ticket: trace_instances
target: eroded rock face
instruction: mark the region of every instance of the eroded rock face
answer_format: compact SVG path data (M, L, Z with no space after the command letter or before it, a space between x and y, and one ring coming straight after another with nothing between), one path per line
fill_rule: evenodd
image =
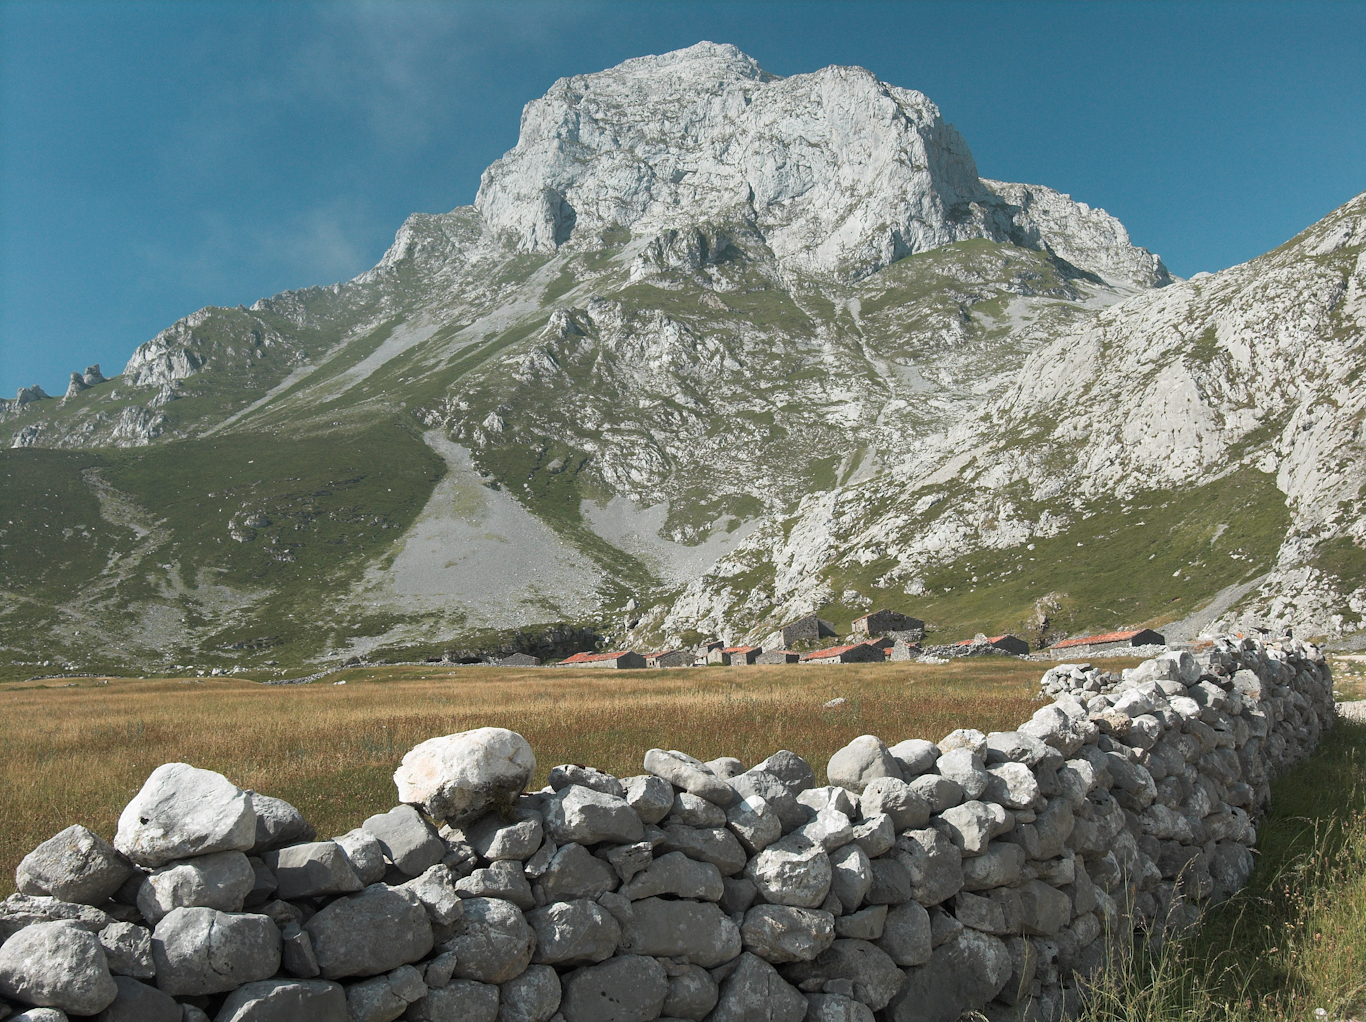
M70 920L30 925L7 940L0 948L0 993L28 1004L54 1007L73 1014L92 1015L106 1008L117 997L118 987L109 972L105 954L97 937Z
M536 768L535 756L526 740L514 732L501 728L486 727L429 740L408 751L394 777L400 801L420 806L430 816L457 824L477 818L497 803L508 804L526 788Z
M39 845L22 860L16 871L16 887L21 893L38 896L49 895L64 901L98 905L109 899L131 875L132 867L112 846L83 826L73 825Z
M248 851L256 844L256 818L250 796L218 773L179 763L169 763L156 768L120 816L114 847L140 866L153 869L173 860L231 850Z

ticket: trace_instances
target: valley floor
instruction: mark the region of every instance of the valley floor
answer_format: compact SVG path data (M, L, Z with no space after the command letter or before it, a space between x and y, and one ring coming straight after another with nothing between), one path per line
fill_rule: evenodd
M892 743L910 737L940 738L956 727L1010 730L1032 714L1042 666L1017 660L976 658L942 665L905 664L678 669L663 671L386 667L352 669L313 684L277 687L230 679L94 680L0 685L0 745L5 751L6 783L0 787L0 892L8 894L19 858L38 843L76 821L110 839L119 813L153 769L166 761L182 761L221 772L243 787L284 798L299 807L323 837L344 832L395 803L393 771L406 751L425 739L488 725L507 727L527 737L540 765L532 785L543 785L550 768L565 761L590 764L623 777L639 773L646 749L679 747L704 759L731 754L751 765L783 747L808 759L820 774L832 753L860 734L873 733ZM837 696L848 701L836 710L822 707Z

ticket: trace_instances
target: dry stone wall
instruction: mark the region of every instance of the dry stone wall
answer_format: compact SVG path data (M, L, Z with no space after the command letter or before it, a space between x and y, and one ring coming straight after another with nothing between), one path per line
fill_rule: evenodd
M729 757L703 763L679 751L648 750L640 776L621 778L571 763L553 768L546 789L524 794L537 763L522 736L494 727L433 739L408 752L395 776L402 804L345 834L321 841L294 807L183 763L158 767L122 815L113 844L76 825L37 847L17 869L18 892L0 910L0 1017L53 1022L71 1016L149 1022L648 1022L653 1019L740 1022L949 1022L971 1007L991 1018L1059 1019L1076 1007L1079 981L1103 966L1109 944L1191 926L1201 909L1245 884L1271 777L1310 752L1334 714L1328 666L1314 646L1225 639L1203 654L1166 653L1116 677L1083 664L1053 666L1042 679L1047 703L1014 732L954 731L937 742L859 737L829 760L826 786L799 756L784 750L751 767Z

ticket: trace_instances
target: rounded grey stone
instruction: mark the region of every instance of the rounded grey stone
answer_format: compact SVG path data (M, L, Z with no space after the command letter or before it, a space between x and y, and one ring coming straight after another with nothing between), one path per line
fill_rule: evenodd
M600 964L581 968L564 978L560 1010L566 1022L649 1022L659 1016L669 991L668 978L662 965L652 957L624 954Z
M173 998L158 989L128 977L119 976L114 978L118 991L116 999L97 1016L98 1022L182 1022L183 1014L181 1007Z
M833 914L821 910L779 905L759 905L748 910L740 927L744 950L775 964L814 959L831 945L835 939Z
M71 920L33 924L21 930L0 946L0 994L32 1005L57 1008L77 1015L93 1015L107 1007L117 997L118 987L109 972L104 952L96 936Z
M562 996L561 982L556 970L546 965L531 965L520 975L501 985L497 1022L547 1022L558 1010Z
M99 905L113 896L133 872L133 867L114 847L83 826L73 825L40 844L21 861L15 873L16 887L21 893L38 896L48 895L70 902Z
M428 911L413 893L375 883L359 893L339 897L304 922L322 978L329 979L375 975L421 959L433 948L434 939Z
M455 934L441 945L441 950L454 952L456 956L455 976L485 983L502 983L521 973L531 961L536 942L535 933L520 910L510 902L489 898L464 899L464 914L454 925Z

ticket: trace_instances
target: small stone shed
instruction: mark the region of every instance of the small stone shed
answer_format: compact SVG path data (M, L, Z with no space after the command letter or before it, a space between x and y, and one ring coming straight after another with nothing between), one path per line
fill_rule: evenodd
M803 640L817 640L824 637L833 637L838 634L830 623L820 619L813 613L797 619L783 626L781 630L783 646L788 646Z
M1084 636L1063 640L1050 646L1050 650L1066 650L1070 653L1082 653L1129 647L1156 645L1165 645L1165 637L1151 628L1134 630L1118 631L1090 636Z
M785 664L794 664L800 662L800 654L794 651L783 649L764 650L756 659L754 663L762 665Z
M689 667L693 665L695 657L692 651L674 649L645 654L646 666L652 668L666 668Z
M762 647L748 646L738 646L728 648L723 651L729 658L730 665L752 665L763 652Z
M851 626L851 634L873 637L892 632L918 631L923 638L925 625L924 621L893 611L884 609L876 611L855 619Z
M859 663L880 663L886 661L886 655L883 650L866 643L836 646L813 652L802 657L801 662L808 664Z
M1026 655L1031 651L1028 642L1011 634L1005 634L987 638L985 641L987 645L1002 652L1014 655ZM977 639L956 642L957 646L971 646L978 643Z
M502 667L535 667L541 665L541 660L535 657L525 653L518 652L496 661L496 665Z

